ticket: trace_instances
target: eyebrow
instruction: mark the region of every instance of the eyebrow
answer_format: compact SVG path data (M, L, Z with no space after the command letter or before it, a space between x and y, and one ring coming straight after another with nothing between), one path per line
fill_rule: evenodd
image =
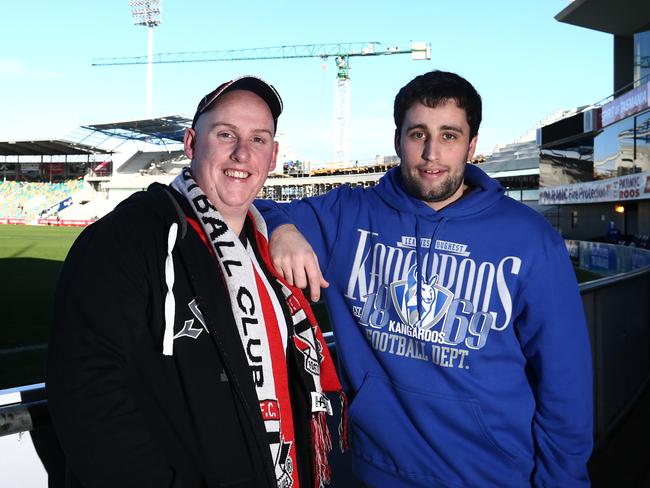
M461 134L464 134L463 128L458 126L443 124L438 128L442 131L452 131L457 132ZM429 131L427 125L422 123L418 123L411 126L407 127L407 132L415 129L420 129L425 131Z
M236 130L239 128L235 125L230 123L217 121L210 126L210 130L212 130L220 126L224 126L231 129ZM272 131L271 130L262 128L257 128L259 129L253 129L254 134L255 133L265 133L269 135L270 137L274 137L274 135Z
M448 125L443 125L439 128L442 130L446 130L458 132L458 133L463 134L464 132L463 128L458 126Z
M415 129L420 129L426 131L428 130L427 126L424 124L416 124L406 127L406 131L408 132Z

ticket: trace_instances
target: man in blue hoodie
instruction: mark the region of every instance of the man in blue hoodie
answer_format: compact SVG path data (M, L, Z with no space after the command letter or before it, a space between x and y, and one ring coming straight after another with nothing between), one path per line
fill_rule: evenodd
M388 171L375 187L363 189L341 186L324 195L283 204L257 201L272 231L271 248L274 265L291 282L303 287L309 283L313 299L318 298L319 285L326 286L325 294L349 391L354 395L348 415L355 475L370 487L558 487L589 486L586 464L592 449L592 376L588 334L576 280L562 239L539 213L505 196L503 188L476 166L466 163L473 157L481 118L481 98L472 85L457 74L435 71L417 77L400 90L395 100L395 148L402 164Z

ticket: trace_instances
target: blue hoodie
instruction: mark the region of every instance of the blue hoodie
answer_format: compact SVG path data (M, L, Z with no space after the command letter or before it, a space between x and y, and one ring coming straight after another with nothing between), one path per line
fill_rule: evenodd
M352 395L349 416L354 473L371 487L560 487L589 486L586 464L592 449L592 384L589 342L581 299L563 240L539 213L505 196L503 188L476 166L467 165L465 181L473 190L438 212L408 194L403 186L399 167L391 169L374 187L364 189L341 186L324 195L282 204L266 201L256 201L271 230L284 223L295 223L313 246L330 287L325 292L341 363Z

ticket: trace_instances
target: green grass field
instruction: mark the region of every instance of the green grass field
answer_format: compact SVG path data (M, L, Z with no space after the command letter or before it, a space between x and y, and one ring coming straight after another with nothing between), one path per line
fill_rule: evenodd
M73 242L83 229L78 227L58 227L15 225L1 225L0 230L0 259L13 258L35 258L62 262Z
M42 382L44 377L44 364L54 289L64 260L71 245L82 229L71 227L47 227L0 225L0 305L2 312L0 319L0 389L27 384ZM8 352L12 349L26 347L26 351Z

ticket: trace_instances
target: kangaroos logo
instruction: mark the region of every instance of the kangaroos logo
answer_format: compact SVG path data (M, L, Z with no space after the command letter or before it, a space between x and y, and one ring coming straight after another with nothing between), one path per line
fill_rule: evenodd
M428 279L423 276L420 282L415 264L408 271L406 280L399 281L392 283L390 287L393 304L402 322L410 326L425 329L430 329L446 314L454 295L448 290L437 283L438 276L435 274Z

